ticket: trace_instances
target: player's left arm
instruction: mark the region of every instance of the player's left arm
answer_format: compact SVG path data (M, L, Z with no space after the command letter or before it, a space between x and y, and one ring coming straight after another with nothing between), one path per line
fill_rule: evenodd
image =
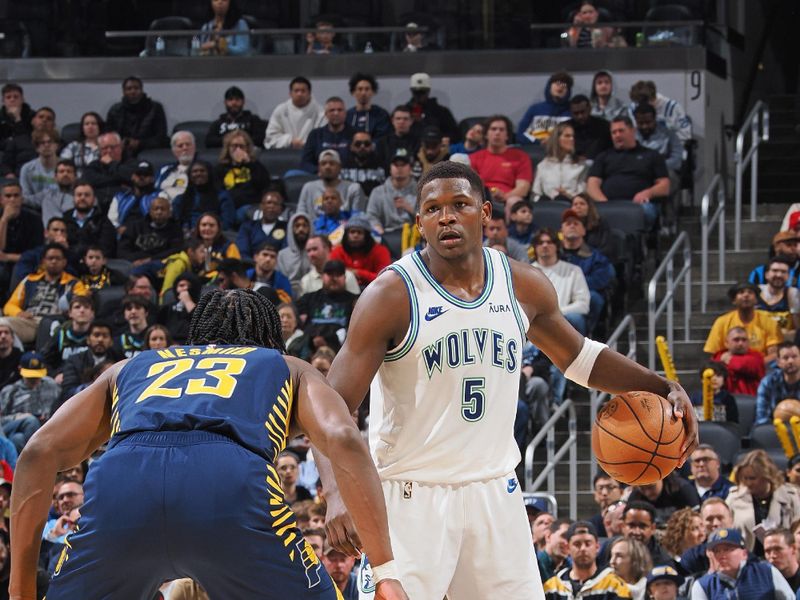
M87 388L74 396L56 411L50 420L39 429L27 443L18 460L11 499L11 527L14 532L11 550L14 557L11 570L10 597L14 600L36 599L36 577L41 535L52 500L52 486L58 472L83 461L111 435L111 392L118 370L125 363L118 363L102 375Z
M335 457L332 463L341 496L352 516L371 564L384 567L393 560L384 498L377 472L359 431L355 424L343 399L330 385L318 371L302 360L287 356L286 360L297 383L297 394L293 421L325 455ZM390 575L383 581L378 581L378 598L406 598L395 578Z
M511 265L515 294L530 322L528 338L549 357L562 372L566 371L580 355L584 345L584 338L570 325L559 311L556 293L546 276L533 267L511 260ZM588 379L589 386L613 394L636 390L649 391L667 398L674 406L674 416L684 420L687 436L681 451L684 461L699 442L697 420L688 395L678 383L669 381L626 357L608 348L603 348L596 357Z

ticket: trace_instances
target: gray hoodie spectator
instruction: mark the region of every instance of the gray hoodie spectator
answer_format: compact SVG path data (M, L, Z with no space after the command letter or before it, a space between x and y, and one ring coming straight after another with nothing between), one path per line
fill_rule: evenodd
M392 159L390 167L390 177L381 185L371 191L367 206L367 214L374 227L378 224L383 231L393 231L402 228L405 223L414 223L416 202L416 181L411 175L410 155L405 148L399 148Z
M302 294L301 289L301 278L311 270L312 266L305 250L306 242L314 233L312 220L304 212L296 212L289 221L287 229L286 247L279 251L277 261L277 269L288 277L291 283L293 296L298 299Z

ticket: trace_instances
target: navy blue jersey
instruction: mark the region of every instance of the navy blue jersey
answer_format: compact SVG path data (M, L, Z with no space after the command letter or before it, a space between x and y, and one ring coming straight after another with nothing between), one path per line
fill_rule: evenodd
M209 346L183 346L142 352L129 361L118 373L112 400L112 436L126 436L132 433L146 431L208 431L228 437L253 452L272 462L285 446L292 411L293 385L285 359L278 351L252 346Z

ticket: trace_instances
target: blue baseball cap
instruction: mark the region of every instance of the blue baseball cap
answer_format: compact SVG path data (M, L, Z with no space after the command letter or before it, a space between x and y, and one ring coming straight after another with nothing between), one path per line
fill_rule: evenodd
M666 565L661 565L653 568L648 572L646 581L648 586L654 581L665 580L674 582L679 587L683 582L683 578L673 567Z
M737 529L721 528L714 531L709 537L707 543L707 549L711 549L722 544L727 544L744 548L745 546L743 538L740 532Z

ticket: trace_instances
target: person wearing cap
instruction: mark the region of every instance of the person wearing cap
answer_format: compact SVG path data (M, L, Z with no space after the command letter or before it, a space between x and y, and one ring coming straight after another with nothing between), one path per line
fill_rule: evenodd
M652 600L684 600L684 598L678 596L678 591L683 582L683 578L673 567L664 565L654 567L648 572L646 582L646 590Z
M193 132L183 130L174 132L170 140L170 147L176 162L169 163L161 167L156 175L155 188L166 193L171 201L186 191L188 184L188 171L190 164L196 159L196 142ZM219 162L224 162L221 158Z
M299 150L303 148L310 132L315 128L323 126L326 122L324 108L311 96L312 86L310 81L301 75L292 79L289 84L290 98L284 102L277 105L271 114L268 123L264 143L265 149L277 149L290 148Z
M357 214L348 220L344 229L344 234L341 245L335 247L331 254L331 260L338 260L343 262L348 269L353 271L362 289L375 279L379 273L391 263L391 257L387 247L373 239L371 233L371 223L366 216Z
M142 80L134 76L129 76L122 83L123 97L121 101L111 106L106 117L106 130L117 132L122 138L123 146L130 155L134 156L143 150L166 147L167 143L167 126L165 114L162 104L153 100L144 93Z
M24 203L40 211L45 228L52 217L60 217L74 207L74 202L72 189L77 178L76 173L76 166L72 159L66 159L62 158L56 163L54 175L55 185L45 187L37 193L24 195Z
M413 122L412 131L417 135L421 135L426 128L431 127L437 128L444 138L444 145L461 140L461 134L456 121L450 109L439 104L437 99L430 96L431 86L431 77L426 73L416 73L411 76L409 85L412 97L406 105L410 111Z
M767 366L777 358L777 345L783 341L783 337L777 324L768 313L755 309L760 289L754 284L746 282L736 284L729 289L728 296L734 306L734 310L725 313L716 319L709 333L704 346L704 352L713 355L725 348L725 339L728 332L734 327L741 327L745 329L750 340L750 347L764 355L764 361Z
M583 221L574 210L570 208L564 211L562 215L561 233L562 241L562 259L581 268L589 288L590 296L590 307L587 319L587 328L591 332L597 323L606 304L606 297L612 290L612 285L616 276L615 270L609 259L598 250L590 247L585 240L586 231Z
M591 102L591 112L592 116L600 117L609 122L616 116L627 112L627 108L623 101L613 94L613 81L612 74L606 70L600 70L594 74L592 84L592 90L590 94Z
M325 116L327 123L314 129L309 133L304 146L299 168L309 173L315 173L318 169L318 159L323 151L329 149L336 150L343 160L349 151L350 142L356 130L347 122L345 104L339 96L332 96L325 101Z
M45 246L43 256L44 270L27 276L18 285L2 309L8 324L24 344L35 340L38 327L43 317L56 317L62 315L58 304L62 297L70 298L74 295L87 295L88 291L78 279L65 271L67 263L67 253L65 248L58 244L52 243Z
M127 325L126 329L114 338L115 349L126 358L131 358L141 352L144 347L144 333L148 326L148 317L151 307L149 302L140 296L128 295L122 299L123 314Z
M544 583L545 600L571 600L579 598L588 598L602 600L626 599L631 597L628 587L622 579L615 574L612 568L598 569L597 560L599 549L597 534L592 524L587 521L577 521L570 526L565 535L568 542L569 555L573 565L565 567Z
M55 382L60 383L63 378L61 370L64 361L73 355L87 350L88 329L95 316L94 304L90 296L73 296L69 303L68 320L58 326L42 349L42 355L49 372L55 375Z
M355 558L347 555L334 548L326 540L322 551L321 560L326 570L341 593L341 597L345 600L359 600L359 592L356 571L353 567L355 563Z
M786 256L777 255L769 260L765 274L766 283L759 285L760 292L755 308L768 312L776 321L786 339L793 339L800 323L800 290L795 287L789 287L788 283L793 265L793 259Z
M331 259L326 262L322 269L322 286L319 290L305 294L298 299L297 306L302 328L314 347L321 345L330 345L317 338L325 338L332 334L338 339L340 344L343 339L358 296L346 290L345 285L345 274L347 269L342 261L333 259L331 254Z
M47 369L43 355L37 352L27 352L20 358L19 369L21 379L0 390L0 422L4 435L13 442L19 453L30 438L50 416L61 392L60 386L51 378L47 376Z
M756 396L756 410L755 425L771 423L774 409L782 400L791 398L800 400L800 350L796 342L781 342L777 347L777 358L776 362L777 368L769 371L759 384Z
M347 180L357 182L362 188L364 195L368 197L372 190L386 181L386 171L379 161L372 138L367 131L358 131L354 133L350 145L349 152L342 166L342 177Z
M56 188L55 175L55 168L59 159L58 154L60 139L58 132L54 129L48 130L37 130L32 133L31 138L38 156L23 164L20 169L19 180L25 198L31 197L47 188Z
M158 196L159 192L155 187L155 175L152 163L142 159L137 164L131 178L131 187L115 194L112 200L107 213L108 218L117 230L118 235L122 235L127 227L136 221L143 220L148 213L151 202Z
M323 281L322 277L324 265L328 262L332 248L332 244L328 237L317 233L309 238L305 248L307 256L312 268L302 277L300 285L300 293L295 296L298 297L321 289L323 285ZM352 294L358 295L361 291L356 278L352 271L345 269L345 289Z
M544 92L544 101L532 104L528 109L518 124L516 137L518 142L524 144L540 144L546 141L555 125L570 118L569 102L574 81L569 73L561 71L551 75L546 84Z
M391 112L391 129L388 134L376 142L376 149L379 159L386 169L389 169L391 161L400 148L404 149L412 159L416 156L420 146L419 136L411 130L413 122L410 110L407 105L399 105Z
M323 214L322 198L326 188L335 187L339 192L342 199L342 209L353 212L365 210L367 201L360 184L341 178L342 164L340 154L335 150L329 149L320 152L317 170L319 179L306 182L301 189L298 204L297 211L308 215L312 221Z
M374 141L388 134L391 128L389 113L382 107L372 104L372 99L378 91L378 82L372 74L357 72L350 79L348 84L350 92L356 102L355 106L347 110L346 120L355 130L368 132Z
M428 41L426 34L416 22L410 22L406 24L405 38L406 44L402 52L413 52L439 50L441 48L436 44Z
M786 256L792 263L788 285L794 287L798 284L797 278L798 268L800 265L800 257L798 257L798 234L793 228L788 230L782 230L776 233L772 239L771 249L774 256ZM748 282L760 285L767 283L766 274L768 263L764 263L755 267L748 275Z
M78 180L73 188L74 204L74 209L64 214L64 220L66 225L69 248L80 256L88 245L99 245L107 257L112 258L116 256L117 233L114 226L98 204L98 200L93 186L85 180Z
M413 164L412 172L415 178L419 178L430 170L433 165L446 161L449 157L449 146L438 127L430 126L423 130L421 138L421 146L416 156L416 160Z
M411 167L412 155L403 147L397 149L391 160L389 171L390 175L383 184L376 187L370 193L366 212L373 226L381 233L401 230L406 223L413 224L416 210L416 182L411 173Z
M691 589L691 600L721 600L733 597L750 600L795 600L795 594L779 570L767 562L749 559L742 535L737 529L721 528L710 535L707 544L707 552L715 564L715 572L706 574L694 582Z
M261 147L264 143L267 124L263 119L249 111L244 109L245 103L244 93L238 86L231 86L225 91L224 98L225 112L220 114L218 118L210 124L205 140L206 148L221 148L223 137L231 131L242 129L248 132L256 146Z
M470 155L470 165L481 177L485 185L491 192L493 202L504 207L506 218L510 215L511 206L520 200L527 197L530 192L533 179L533 173L530 159L526 153L519 149L510 147L513 133L513 127L510 119L502 115L495 115L487 118L484 125L486 133L487 147Z

